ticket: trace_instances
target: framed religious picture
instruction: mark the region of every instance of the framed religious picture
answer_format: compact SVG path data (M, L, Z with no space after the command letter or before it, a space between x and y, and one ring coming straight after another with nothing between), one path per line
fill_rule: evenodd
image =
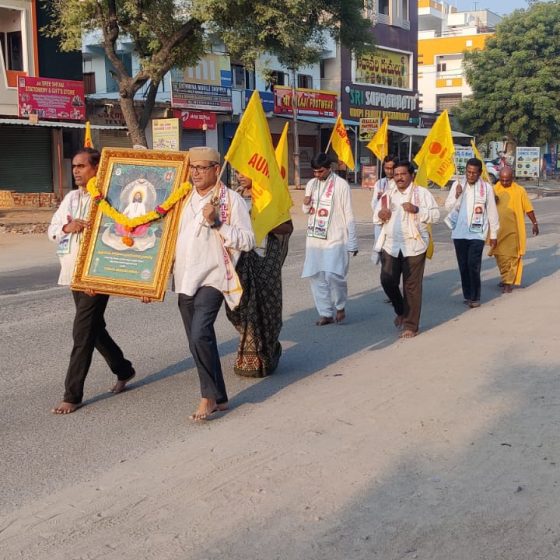
M186 181L188 170L188 152L178 152L108 148L103 150L97 176L88 183L87 188L92 198L90 217L91 227L86 229L73 277L72 289L84 291L89 289L101 293L140 298L146 297L158 301L163 300L173 260L181 201L189 192L190 186Z

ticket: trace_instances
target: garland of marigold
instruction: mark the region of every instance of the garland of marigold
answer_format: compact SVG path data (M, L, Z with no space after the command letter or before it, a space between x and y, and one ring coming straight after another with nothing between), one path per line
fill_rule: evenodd
M115 209L103 196L98 189L96 177L92 177L87 184L87 190L95 203L97 204L102 213L109 217L115 222L132 230L137 227L157 220L165 216L177 202L183 198L192 188L191 183L187 182L182 183L179 188L172 192L166 200L159 205L153 210L141 216L130 218Z

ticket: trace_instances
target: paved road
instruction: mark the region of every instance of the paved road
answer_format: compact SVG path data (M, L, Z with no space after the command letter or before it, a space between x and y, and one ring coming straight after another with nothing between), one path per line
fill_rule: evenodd
M72 303L68 289L54 287L53 264L48 258L37 267L35 260L22 267L20 257L17 271L10 272L9 265L1 264L0 275L0 402L1 464L0 509L6 514L41 497L85 480L92 480L116 464L134 460L144 454L188 439L195 428L186 419L198 400L198 384L173 294L169 294L164 303L145 306L136 301L112 298L107 315L109 329L135 364L139 375L127 393L115 397L106 392L112 381L105 364L96 356L86 384L86 406L77 413L63 418L50 415L48 409L60 399L70 346ZM285 317L283 336L284 355L277 375L261 381L239 379L229 372L226 379L233 407L241 413L252 404L266 401L290 386L336 362L343 368L354 354L368 348L382 348L395 343L395 334L391 328L392 312L379 288L378 269L370 262L371 226L365 217L358 224L361 252L352 260L347 324L319 329L313 326L316 316L308 285L299 278L304 255L304 238L301 226L294 234L284 273ZM446 227L435 227L436 253L426 270L422 329L428 330L469 312L462 307L453 250ZM529 241L529 254L526 260L525 285L529 286L558 269L560 199L548 198L534 202L543 235ZM230 372L237 338L222 312L216 326L225 370ZM500 296L495 286L498 276L493 260L485 258L483 265L483 303Z

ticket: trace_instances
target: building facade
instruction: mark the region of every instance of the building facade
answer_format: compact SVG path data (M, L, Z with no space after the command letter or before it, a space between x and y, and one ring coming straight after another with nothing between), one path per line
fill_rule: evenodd
M80 52L60 53L56 40L45 36L42 30L49 22L49 14L43 2L35 0L1 0L0 8L0 190L2 198L9 203L38 206L52 204L72 187L71 156L83 143L86 116L82 77L82 58Z
M460 12L446 1L419 0L418 13L419 30L418 39L419 88L422 98L422 109L427 112L440 112L447 108L452 114L454 106L473 93L465 77L464 60L464 51L483 49L488 38L493 36L496 26L501 20L500 16L487 10Z
M365 147L376 127L388 116L391 125L401 128L417 127L419 106L417 66L418 46L418 15L417 0L370 0L365 3L366 14L372 22L376 45L372 51L355 57L346 49L333 44L322 62L322 88L337 91L340 98L340 110L354 144L355 159L358 166L371 164L375 158ZM391 136L391 152L401 153L399 135ZM323 145L328 141L328 131L323 132ZM366 126L373 122L369 135L365 133ZM402 154L408 155L408 150Z

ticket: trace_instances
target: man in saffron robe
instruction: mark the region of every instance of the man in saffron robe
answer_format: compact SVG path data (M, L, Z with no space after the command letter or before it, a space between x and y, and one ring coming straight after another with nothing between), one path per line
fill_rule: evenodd
M539 234L539 228L532 205L524 188L513 181L513 170L509 167L505 167L500 171L499 180L494 187L500 226L497 239L497 247L491 252L495 257L500 271L502 292L511 293L514 285L520 285L521 281L523 268L522 259L526 249L526 233L524 217L526 213L532 223L532 232L535 236Z

